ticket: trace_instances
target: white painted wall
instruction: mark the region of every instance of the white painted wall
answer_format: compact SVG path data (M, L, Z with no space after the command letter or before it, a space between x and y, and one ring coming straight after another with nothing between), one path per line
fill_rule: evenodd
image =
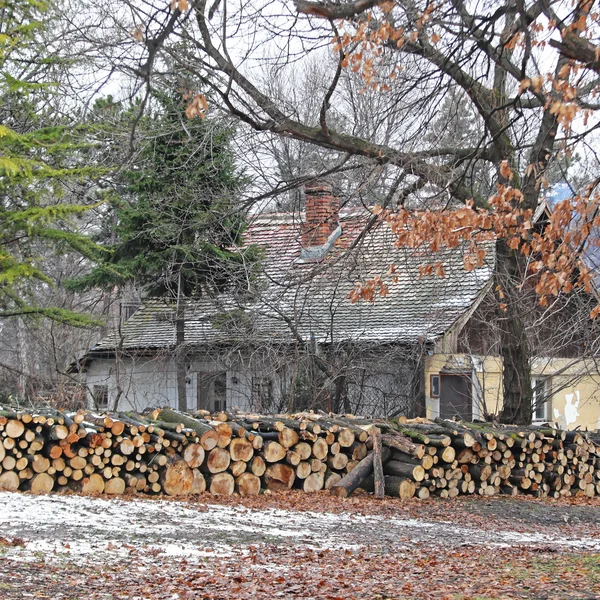
M222 357L207 354L190 362L187 371L187 408L194 411L197 407L198 378L210 373L226 372L226 395L227 409L254 410L274 412L287 410L291 392L288 384L292 374L292 367L283 366L281 359L274 365L271 357L251 356ZM177 389L176 364L172 358L166 355L153 357L123 357L118 362L113 359L94 359L89 366L86 375L86 383L91 393L94 385L108 385L109 409L112 409L117 392L117 378L122 389L118 410L127 411L141 411L149 407L169 406L177 408ZM399 414L409 414L413 391L410 386L411 364L393 363L383 354L359 365L348 377L348 394L352 408L360 414L383 416L398 407L407 407ZM262 377L272 380L272 406L253 407L252 388L253 377ZM90 406L94 405L90 394Z
M86 375L86 383L91 392L94 385L108 385L109 397L109 406L111 410L118 390L117 377L123 391L119 401L119 411L140 411L148 407L165 406L177 407L177 385L175 361L168 357L141 358L122 358L118 363L113 359L94 359L88 369ZM226 398L228 409L252 410L252 372L248 367L240 366L227 369ZM187 408L194 411L197 407L197 381L200 374L222 372L225 368L214 361L193 361L187 368ZM277 380L272 383L276 402L280 387ZM90 394L90 406L94 405Z

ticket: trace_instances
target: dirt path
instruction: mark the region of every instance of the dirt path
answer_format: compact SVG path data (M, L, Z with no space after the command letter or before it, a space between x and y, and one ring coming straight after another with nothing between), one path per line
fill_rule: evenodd
M260 498L246 505L229 500L222 504L208 498L197 502L133 499L127 500L54 495L42 497L0 492L0 598L46 597L59 599L88 598L245 598L251 587L254 598L263 598L257 582L270 583L263 597L353 598L353 586L337 596L338 574L344 574L343 584L368 585L371 590L382 589L381 598L440 598L445 597L423 588L423 574L438 576L437 593L449 586L459 589L474 585L480 598L600 598L600 506L560 505L533 501L473 499L469 502L417 504L374 503L368 498L348 505L328 504L330 496L271 498ZM540 556L546 557L540 566L555 563L550 580L563 596L533 595L519 587L500 596L498 586L492 586L487 597L475 583L489 569L498 582L504 577L512 581L522 568L524 579ZM585 580L586 589L564 589L565 576L556 583L552 577L573 571L572 560L591 561L590 574ZM196 576L180 589L172 585L189 571ZM328 590L326 595L319 587L307 592L306 581L312 586L316 577ZM492 557L507 557L509 568L504 575L503 564ZM156 572L167 578L161 583L169 589L157 588ZM476 564L474 575L457 575ZM199 581L203 581L202 590L189 595ZM74 595L72 585L85 587ZM274 593L285 584L282 597ZM397 582L409 587L398 592ZM280 505L298 506L286 511ZM469 598L465 594L448 598Z

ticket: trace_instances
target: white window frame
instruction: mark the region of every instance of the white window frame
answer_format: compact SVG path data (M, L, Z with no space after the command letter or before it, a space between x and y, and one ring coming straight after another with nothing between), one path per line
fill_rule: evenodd
M552 419L552 395L551 391L552 387L551 385L552 381L550 376L533 376L531 381L533 390L532 402L533 404L532 421L536 423L541 423L553 420ZM540 384L543 386L542 392L547 399L541 407L537 408L536 393L537 389ZM537 412L539 408L543 408L544 412L543 416L538 416Z

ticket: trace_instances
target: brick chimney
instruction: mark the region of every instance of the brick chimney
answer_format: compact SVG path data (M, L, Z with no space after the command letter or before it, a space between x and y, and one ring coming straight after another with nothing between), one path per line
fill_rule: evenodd
M323 247L329 239L339 229L339 198L334 195L332 185L326 181L320 180L306 185L305 192L305 220L301 227L302 247L305 248Z

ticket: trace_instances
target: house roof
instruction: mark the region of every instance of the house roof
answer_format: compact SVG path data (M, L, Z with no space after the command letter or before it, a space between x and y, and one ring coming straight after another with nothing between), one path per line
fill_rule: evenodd
M493 273L494 251L488 252L488 264L469 272L463 268L463 249L444 250L434 255L418 249L395 248L392 231L383 223L379 223L361 237L370 212L354 209L340 212L341 235L321 262L300 262L301 241L300 230L302 214L268 214L254 217L246 232L246 243L257 245L264 249L263 263L265 291L250 300L227 295L190 301L186 310L185 338L187 344L198 345L217 343L227 344L270 341L291 342L300 338L325 344L347 342L390 343L410 343L432 341L447 332L485 291ZM145 301L144 306L122 325L120 333L111 333L92 349L92 353L109 351L120 345L125 349L158 349L175 345L175 305L154 299ZM389 293L370 302L362 301L353 304L348 297L357 282L380 276L385 277L393 263L396 281L389 286ZM420 267L424 264L443 263L445 277L420 276Z

